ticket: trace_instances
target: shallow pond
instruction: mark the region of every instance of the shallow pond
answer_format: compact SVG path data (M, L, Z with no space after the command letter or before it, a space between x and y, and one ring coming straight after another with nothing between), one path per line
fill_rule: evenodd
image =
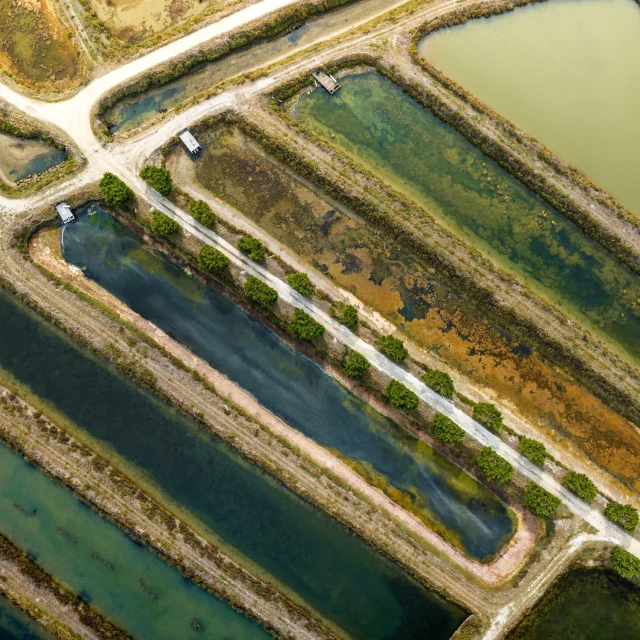
M420 51L429 61L523 130L533 135L566 161L585 172L592 180L640 215L640 183L637 169L640 162L640 127L637 116L640 111L640 7L632 0L551 0L488 19L477 20L432 34L420 42Z
M173 511L196 523L232 553L242 555L261 572L271 576L353 639L382 640L427 637L439 640L448 638L466 616L459 608L424 588L409 576L339 524L250 463L218 439L209 436L198 425L129 380L5 292L0 292L0 321L4 330L0 346L0 377L50 414L61 415L71 430L110 459L156 499L169 502ZM39 544L53 544L52 538L40 535ZM101 555L111 556L106 542ZM124 564L113 554L113 565ZM56 500L43 499L43 504L56 504ZM17 491L27 483L17 483ZM98 562L95 570L105 570ZM22 532L18 539L27 542Z
M574 224L558 213L475 147L460 134L417 103L392 82L374 71L343 77L341 91L333 97L321 90L307 92L292 103L291 110L294 117L410 195L438 219L562 306L577 319L590 325L637 361L640 355L640 279Z
M54 640L54 637L46 631L36 622L31 619L21 610L17 608L4 596L0 594L0 640Z
M32 175L42 173L48 169L62 163L66 158L66 151L56 148L39 139L29 139L17 137L0 132L0 178L6 182L12 184Z
M640 640L640 588L608 571L601 570L573 569L559 579L551 589L508 637L512 640Z
M205 127L197 129L197 136L205 148L196 161L180 146L173 147L166 164L184 187L213 195L228 203L276 240L294 251L313 268L317 269L381 314L441 361L475 384L492 391L545 431L548 438L567 437L579 445L590 459L606 468L636 490L640 490L637 468L640 461L640 434L634 426L606 406L560 369L544 359L526 343L519 342L511 335L509 326L499 318L488 319L487 314L469 299L452 289L446 278L422 258L396 243L389 243L387 234L373 227L302 180L288 167L282 166L253 139L226 127Z
M164 110L170 109L194 96L209 90L215 85L228 78L246 72L329 37L358 23L372 18L401 4L407 0L356 0L347 5L310 19L303 25L286 35L239 50L215 61L204 63L188 74L176 80L138 95L125 98L115 103L103 116L111 133L123 132L139 126Z
M437 531L480 561L495 555L512 535L513 526L507 508L495 495L464 472L342 387L318 365L292 348L262 323L254 319L219 293L204 286L143 242L141 238L122 227L106 214L95 208L90 215L80 215L77 223L65 229L63 238L64 256L69 262L83 268L85 273L136 311L205 359L214 367L254 395L260 403L293 427L349 460L364 475L391 491L400 491L408 503Z
M199 587L184 580L179 571L164 562L147 548L138 546L116 526L76 499L72 492L52 480L4 445L0 444L0 532L33 558L42 568L75 593L79 595L119 627L124 628L136 638L154 640L184 638L207 638L221 640L229 638L264 640L272 637L252 621ZM199 632L190 625L194 619L205 628Z

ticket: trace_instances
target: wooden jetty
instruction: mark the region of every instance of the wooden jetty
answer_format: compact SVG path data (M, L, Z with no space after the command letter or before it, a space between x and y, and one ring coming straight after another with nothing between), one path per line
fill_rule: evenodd
M340 88L340 84L331 76L321 71L312 72L312 76L317 83L321 86L331 95L335 94Z

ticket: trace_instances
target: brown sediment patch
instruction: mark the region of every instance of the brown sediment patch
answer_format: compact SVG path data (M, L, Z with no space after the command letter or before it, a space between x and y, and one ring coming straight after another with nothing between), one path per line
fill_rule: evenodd
M65 29L60 22L48 0L32 0L28 2L19 0L0 0L0 65L18 81L34 87L49 89L65 89L75 85L79 79L80 62L76 50Z
M232 205L285 247L289 247L301 257L404 331L447 368L464 377L464 383L495 399L564 452L579 465L592 461L617 480L605 476L603 484L625 495L630 487L636 494L627 498L637 500L640 484L636 470L640 457L640 435L634 425L609 408L564 371L552 365L485 318L468 299L452 291L436 272L403 249L386 242L384 236L329 199L318 195L308 183L293 177L292 171L269 157L257 143L235 130L215 128L198 134L208 145L204 156L194 165L185 160L181 150L173 150L168 159L169 166L194 193L209 192Z

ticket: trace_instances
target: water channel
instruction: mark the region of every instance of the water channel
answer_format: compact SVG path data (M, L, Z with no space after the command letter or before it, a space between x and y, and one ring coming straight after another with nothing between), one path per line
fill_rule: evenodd
M272 637L255 623L199 587L184 580L179 571L165 563L147 548L138 546L116 526L76 499L70 491L52 480L4 445L0 445L0 532L20 548L30 554L41 567L72 591L81 596L116 625L127 630L135 639L166 640L190 638L266 640ZM192 619L204 627L201 632L191 626Z
M640 216L640 183L637 170L640 160L640 127L637 116L640 111L640 8L634 0L550 0L487 19L476 20L431 34L420 43L420 51L424 57L483 101L525 131L533 135L566 161L585 172L593 180Z
M558 213L454 130L380 74L372 71L343 77L341 91L333 97L320 90L307 92L290 104L292 115L329 141L414 198L440 221L552 299L581 321L590 325L637 361L640 355L640 279L574 224Z
M39 139L33 139L21 138L0 132L0 179L9 184L13 184L34 174L42 173L48 169L62 163L66 158L66 151L56 148Z
M512 535L513 525L507 508L495 495L464 472L342 387L318 365L292 348L262 323L254 319L219 293L206 287L143 242L141 238L123 228L108 215L93 206L90 215L80 215L77 223L65 229L63 240L65 258L144 317L184 344L255 396L259 402L301 432L350 460L357 470L381 487L401 492L432 527L476 559L485 560L495 555Z
M0 594L0 640L54 640L54 636L47 632L36 622L30 618L23 612L17 608L4 596Z
M403 4L407 0L355 0L345 6L327 12L309 20L303 25L286 35L241 49L215 61L203 63L186 75L166 84L139 94L123 98L106 111L103 117L111 133L125 132L141 125L164 110L170 109L194 96L210 90L213 86L233 76L244 73L327 38Z
M638 640L640 636L640 588L635 584L617 576L610 571L578 568L569 571L558 580L509 636L510 640Z
M347 530L244 459L223 442L206 434L198 425L142 389L5 292L0 292L0 321L4 330L0 346L0 377L50 414L57 414L78 437L110 458L152 496L169 502L174 510L195 523L233 553L242 555L259 571L272 576L352 639L385 640L427 637L439 640L449 638L465 616L462 610L426 589ZM44 548L64 541L41 532L28 538L22 530L16 539L44 558L33 540ZM105 541L100 548L116 567L125 564ZM42 505L58 505L58 500L41 493ZM15 482L15 491L27 490L28 482ZM23 497L24 507L38 506ZM9 507L12 519L22 514ZM99 562L94 570L104 570Z

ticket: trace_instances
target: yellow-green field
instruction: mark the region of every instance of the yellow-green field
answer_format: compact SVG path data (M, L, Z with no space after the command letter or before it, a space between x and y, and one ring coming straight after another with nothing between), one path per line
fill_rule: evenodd
M69 34L56 15L50 0L0 0L0 67L19 82L37 87L66 88L74 84L79 72L79 60Z

